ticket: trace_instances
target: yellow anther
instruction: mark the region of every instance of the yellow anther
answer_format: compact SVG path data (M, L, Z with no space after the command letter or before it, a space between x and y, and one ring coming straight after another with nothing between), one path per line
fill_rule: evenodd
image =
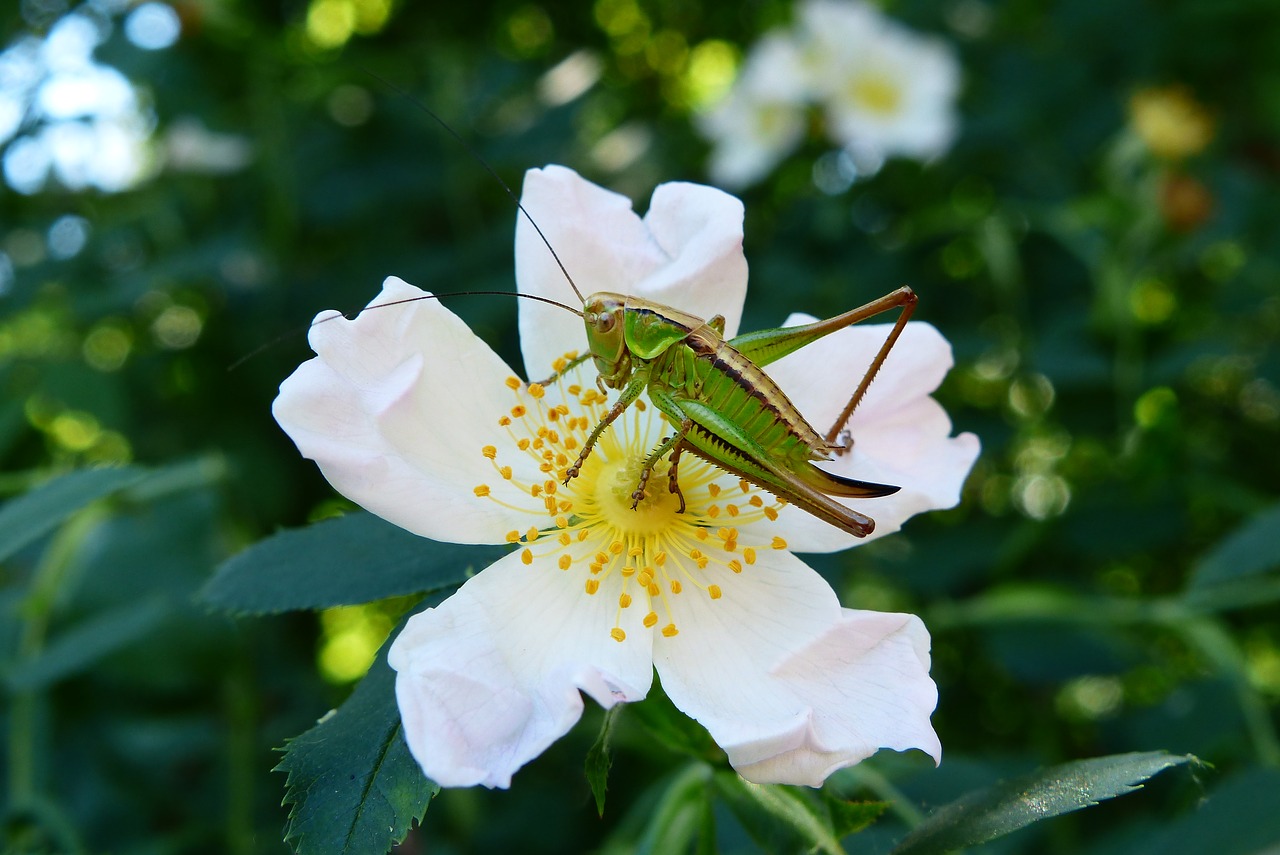
M660 589L656 582L652 582L647 585L647 593L652 597L658 597L661 593Z
M531 543L535 542L539 538L540 534L539 530L536 527L532 526L526 531L525 538L526 542Z
M508 426L512 423L510 417L503 415L498 421L498 425L504 427Z
M682 585L679 580L673 579L670 582L669 586L672 594L679 595L682 591Z
M632 603L632 596L626 593L622 593L619 598L619 607L624 609L629 607Z
M490 495L490 487L482 484L475 487L473 492L478 497L485 497Z
M621 568L620 572L622 576L628 578L635 574L637 569L634 565L625 565Z
M554 422L559 420L560 414L557 409L550 409L547 413L548 420Z
M568 457L562 453L555 456L555 464L559 467L564 468L568 463Z
M699 528L695 530L695 535L698 539L702 541L706 541L709 537L709 533L708 529L704 528Z
M707 557L703 556L696 559L696 564L699 569L704 569L708 566L709 560Z
M641 587L647 588L653 580L653 575L649 568L645 568L637 575L636 580Z
M504 384L511 390L516 390L520 388L521 382L517 377L507 377Z
M772 538L771 547L776 550L783 550L787 548L787 542L781 537L776 536Z
M531 565L533 561L533 556L532 551L526 548L521 552L521 562L526 565Z
M553 480L547 480L544 484L544 489L547 494L555 494L559 485Z
M553 496L544 496L544 506L548 513L554 515L557 510L557 505Z
M664 627L661 631L662 635L669 638L677 635L679 631L675 625L672 623Z
M657 624L659 617L656 612L651 612L647 614L643 620L644 627L651 628Z
M541 495L542 491L542 485L538 484L535 484L530 486L530 495L535 498Z
M626 632L619 627L615 627L610 631L610 635L616 642L623 642L626 638Z
M539 465L539 469L542 473L547 474L551 474L554 470L553 465L549 462L545 462Z
M737 551L737 544L736 540L729 540L724 543L722 547L724 551L731 553Z
M778 513L777 510L771 507L764 507L763 510L764 513L767 518L772 521L776 521L778 517Z
M543 448L545 444L543 438L537 436L532 442L532 449L539 450Z
M555 523L558 528L567 528L569 523L568 518L562 515L558 515L555 520Z
M487 445L482 448L482 454L487 458L491 460L495 459L497 455L497 450L495 446Z
M517 443L518 450L525 451L530 447L530 440L526 438L521 438Z
M595 562L602 565L606 564L610 561L610 557L606 553L602 552L597 552L594 557L595 558Z
M500 475L506 480L510 480L513 474L510 466L502 466L499 470Z
M728 504L725 509L728 514L732 517L736 517L739 513L739 509L736 505L732 504Z
M505 535L506 541L510 543L515 543L519 542L520 538L520 533L516 530L512 530Z
M581 542L585 541L588 537L590 533L589 529L584 528L579 530L577 537L577 541Z
M695 561L703 557L703 553L699 549L695 548L689 551L688 556Z
M568 366L568 360L562 357L559 358L553 360L552 367L555 373L560 373Z
M625 547L623 543L619 541L613 541L609 547L609 551L615 555L619 555L624 551Z
M628 551L628 557L636 557L641 556L644 552L644 548L640 546L632 546Z
M736 539L737 533L735 529L726 527L722 527L717 530L717 536L722 540L726 541Z
M572 539L570 535L566 532L561 532L557 539L559 543L563 546L567 546L572 543Z
M643 412L647 409L647 405L643 399L639 399L635 401L634 405L638 412Z
M563 444L566 449L571 451L576 448L578 444L576 439L571 436L565 438Z
M741 490L744 494L750 492L751 486L749 482L745 479L740 479L739 484Z
M563 416L569 415L570 411L567 405L563 404L557 404L554 409L556 412Z
M552 444L558 444L560 441L560 436L557 431L549 430L547 437L548 442Z
M658 567L664 566L667 560L667 553L664 551L659 551L653 558L654 564Z
M577 358L580 352L576 350L567 351L563 354L563 358L569 361L571 361Z
M530 396L536 399L539 399L543 397L545 393L544 387L540 384L536 383L532 383L527 387L527 391Z
M590 573L595 574L599 574L603 569L602 565L593 562L589 564L589 569Z
M571 395L576 396L580 394L582 390L580 385L576 384L572 384L567 387L567 392Z
M743 569L743 565L735 559L729 561L727 566L735 573L741 573Z
M545 439L548 435L549 431L545 426L540 426L537 430L535 435L539 438Z
M748 565L754 565L756 558L756 553L753 547L745 547L743 550L743 560Z
M510 413L513 418L521 418L526 415L527 409L522 405L517 405L511 408Z
M713 504L708 507L707 512L707 516L713 519L717 518L720 514L720 509L718 505Z
M717 600L721 598L722 592L719 586L713 584L708 586L707 591L712 600Z
M565 570L569 569L572 560L569 554L565 553L560 556L558 560L558 565L560 569Z
M749 500L749 504L757 508L763 507L763 499L758 495L753 495Z
M718 497L721 491L721 487L715 483L711 483L706 486L710 497L714 498Z
M563 513L571 511L573 506L571 501L562 499L557 501L556 505L556 509Z

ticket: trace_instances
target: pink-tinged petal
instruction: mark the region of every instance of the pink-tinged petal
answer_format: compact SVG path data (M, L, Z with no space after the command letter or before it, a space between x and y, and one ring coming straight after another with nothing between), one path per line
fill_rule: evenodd
M801 552L831 552L897 531L910 516L926 511L952 507L959 502L961 488L980 451L979 439L970 432L951 437L951 423L944 409L930 397L953 364L950 346L937 330L925 322L909 322L847 426L854 443L852 450L820 466L845 477L899 486L899 492L887 497L843 502L877 521L875 533L862 541L791 506L783 510L779 525L793 550ZM888 334L891 325L856 325L830 335L768 366L767 370L810 423L823 434L831 427ZM811 322L813 317L799 314L788 317L787 325Z
M621 625L628 637L622 644L609 637L617 609L618 585L602 585L596 596L584 593L582 573L559 570L551 560L524 565L518 552L510 554L471 579L441 605L413 617L391 646L387 662L397 671L396 693L408 746L426 775L443 786L509 787L512 774L567 732L582 715L584 691L604 707L644 698L652 681L652 634L641 626L643 615L638 607L621 611Z
M786 551L767 551L739 574L710 567L707 581L719 585L723 594L717 600L695 590L671 599L679 635L656 640L653 654L665 691L678 707L704 725L743 776L758 782L794 783L818 786L835 769L858 762L881 748L921 748L937 758L941 750L927 718L936 704L936 688L929 677L928 634L914 616L841 610L832 590L817 573Z
M421 296L425 293L393 276L370 306L353 321L340 318L313 325L308 339L318 356L300 366L282 385L272 413L305 457L315 460L331 485L346 497L395 524L425 537L463 543L502 543L506 532L528 526L527 516L474 495L474 487L500 478L482 452L485 436L498 434L497 421L512 404L511 392L503 383L512 370L436 299L391 306L384 305ZM531 461L523 477L541 480Z
M728 328L736 330L746 289L747 269L741 247L743 210L739 200L711 187L681 183L661 185L655 190L648 213L642 221L625 197L592 184L565 167L552 166L527 172L521 203L536 222L585 297L600 291L612 291L665 304L708 318L718 313L725 315ZM520 301L521 347L527 369L535 379L550 373L551 363L568 351L583 351L587 345L582 320L565 311L531 301ZM519 290L581 308L556 260L523 214L516 227L516 277Z

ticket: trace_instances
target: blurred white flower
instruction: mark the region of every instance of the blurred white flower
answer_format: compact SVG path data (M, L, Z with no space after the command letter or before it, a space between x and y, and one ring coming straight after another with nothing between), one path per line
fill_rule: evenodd
M883 15L875 6L860 0L811 0L801 6L798 21L791 31L770 33L751 49L738 79L725 98L699 118L698 127L714 144L709 171L716 182L739 188L761 179L804 139L809 108L818 106L825 115L828 134L857 164L859 174L873 174L886 158L897 156L925 160L944 154L955 136L957 123L955 103L960 81L960 69L951 46L939 39L921 36Z
M750 185L764 176L783 158L796 148L804 137L806 117L803 105L808 93L807 71L795 42L786 34L777 33L764 37L748 58L739 79L727 97L699 120L700 131L715 143L709 168L713 180L725 186L738 187Z
M941 40L921 36L882 15L870 5L839 0L812 0L802 7L800 24L815 95L825 109L831 134L841 145L886 157L899 156L926 160L946 152L955 134L957 121L954 106L960 80L960 69L951 46Z
M213 174L227 174L241 170L251 162L253 157L253 146L248 139L240 135L219 133L210 130L197 118L185 117L175 121L165 132L162 145L164 165L167 170L174 171Z

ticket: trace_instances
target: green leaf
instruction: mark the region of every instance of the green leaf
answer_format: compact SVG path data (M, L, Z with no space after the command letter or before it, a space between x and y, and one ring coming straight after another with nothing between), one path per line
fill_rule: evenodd
M671 779L660 799L650 814L644 833L634 850L635 855L662 855L688 851L691 845L705 838L705 821L709 790L710 767L702 763L694 763L687 766Z
M394 695L394 673L386 663L386 650L404 625L403 620L382 648L374 665L340 708L322 718L317 725L286 744L284 758L275 770L287 773L285 803L291 806L285 837L299 855L345 853L386 853L393 845L403 840L414 822L420 821L438 786L426 778L407 748Z
M878 819L890 805L886 802L872 801L851 801L832 796L824 790L820 792L830 819L830 824L837 838L842 839L848 835L862 831Z
M1142 783L1167 768L1200 761L1190 755L1170 755L1163 751L1115 755L1066 763L1017 778L969 794L937 810L913 830L893 851L893 855L920 855L946 852L995 839L1037 821L1093 806L1102 801L1141 789Z
M830 855L843 855L844 851L825 805L815 795L780 785L761 785L748 782L733 772L717 772L714 778L715 789L754 840L767 852L776 853L826 852Z
M24 662L5 676L10 689L18 691L41 688L82 671L98 660L138 640L154 629L171 610L170 602L158 597L106 610L85 620L59 635L34 659Z
M617 704L605 712L598 736L588 752L585 764L585 773L595 799L599 816L603 816L608 776L612 761L612 757L609 745L616 719L620 715L623 705Z
M201 592L202 601L235 614L257 615L357 604L395 596L433 591L459 584L510 550L508 546L481 546L440 543L416 536L371 514L358 512L300 529L284 531L267 538L223 563Z
M1213 547L1193 569L1188 588L1193 591L1264 573L1280 566L1280 505L1275 505L1259 513Z
M123 467L80 470L56 478L5 504L0 510L0 560L7 559L21 549L51 531L77 511L93 502L134 483L146 476L146 471L136 467Z

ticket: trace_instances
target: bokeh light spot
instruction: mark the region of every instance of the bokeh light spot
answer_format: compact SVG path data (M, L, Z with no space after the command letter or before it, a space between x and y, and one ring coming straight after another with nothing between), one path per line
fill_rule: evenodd
M170 47L176 43L181 34L181 21L175 10L166 3L148 2L137 6L124 21L124 31L126 36L135 46L147 50L160 50Z

